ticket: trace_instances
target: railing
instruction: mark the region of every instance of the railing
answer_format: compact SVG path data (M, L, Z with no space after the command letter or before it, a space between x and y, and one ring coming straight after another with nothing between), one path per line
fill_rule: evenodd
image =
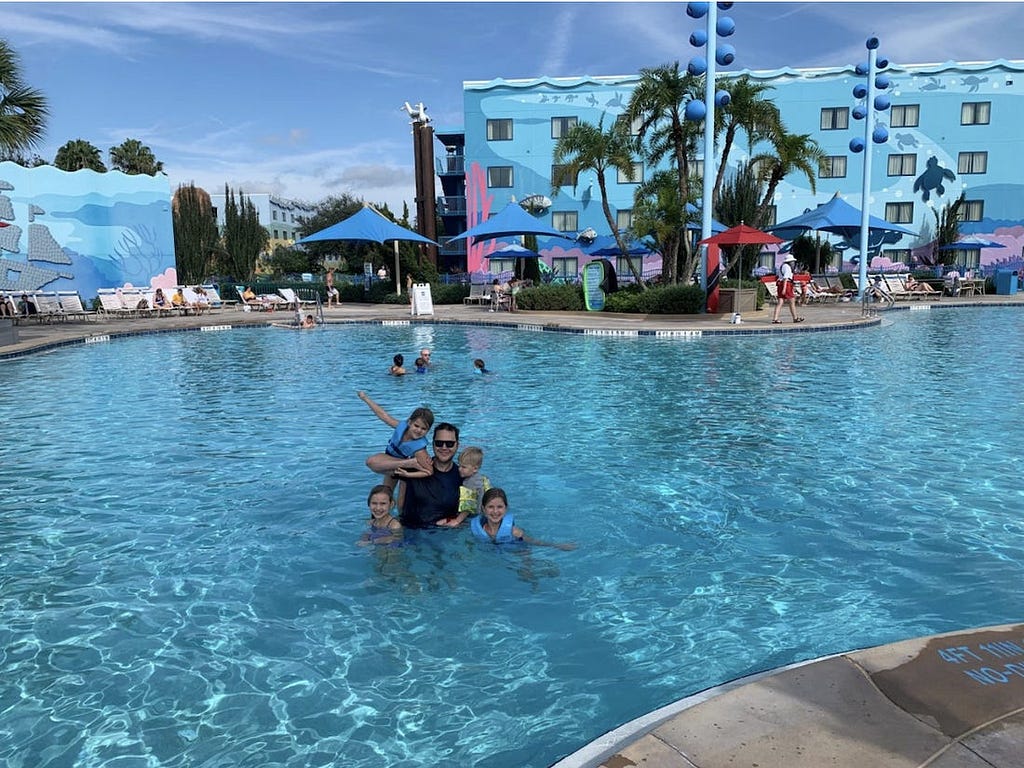
M438 211L442 215L459 215L464 216L466 213L466 196L441 196L437 198Z
M467 252L466 239L453 240L449 238L440 237L439 240L441 253L448 256L464 256Z
M464 156L448 156L444 158L438 158L436 164L438 175L460 175L465 173L465 160Z

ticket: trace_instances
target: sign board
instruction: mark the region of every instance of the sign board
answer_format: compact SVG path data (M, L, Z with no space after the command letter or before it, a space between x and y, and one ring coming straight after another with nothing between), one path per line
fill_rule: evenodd
M364 262L363 266L364 282L364 288L367 292L370 290L373 274L373 266L372 262Z
M431 287L429 283L418 283L413 285L411 308L412 315L434 315L432 300Z
M600 261L592 261L583 266L583 282L585 303L588 311L602 311L605 303L605 294L602 288L604 280L604 264Z

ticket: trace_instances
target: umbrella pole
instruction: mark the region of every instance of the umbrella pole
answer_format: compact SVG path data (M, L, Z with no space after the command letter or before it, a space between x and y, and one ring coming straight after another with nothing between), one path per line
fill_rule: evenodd
M402 292L401 288L400 273L399 244L397 240L393 240L393 244L395 263L395 282L397 294L400 296Z

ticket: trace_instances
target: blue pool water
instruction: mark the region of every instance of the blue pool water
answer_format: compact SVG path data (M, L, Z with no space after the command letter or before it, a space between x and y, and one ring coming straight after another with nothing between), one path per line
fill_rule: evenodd
M1020 620L1024 439L1021 386L1023 313L1013 309L907 312L879 328L834 334L678 340L603 338L440 325L335 327L304 334L268 329L140 337L0 363L0 490L0 764L14 768L176 766L546 766L612 727L690 693L749 673L820 655L943 631ZM389 431L355 396L362 388L399 417L424 403L463 429L463 444L485 448L484 474L506 489L520 525L537 538L578 543L578 549L507 553L471 542L466 531L423 532L402 549L358 548L372 475L362 461L383 447ZM424 344L436 351L434 372L391 379L384 374L395 351L410 358ZM484 357L493 377L472 374L473 357Z

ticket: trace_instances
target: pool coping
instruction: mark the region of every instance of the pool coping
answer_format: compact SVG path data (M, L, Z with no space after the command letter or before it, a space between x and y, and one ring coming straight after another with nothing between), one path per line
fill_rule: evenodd
M772 307L745 314L742 324L731 324L731 315L634 315L582 312L544 312L490 313L478 306L436 305L433 314L411 316L407 305L347 304L339 308L325 309L325 324L329 326L349 324L404 325L422 324L491 327L530 332L549 332L627 338L690 339L723 336L759 336L767 334L798 334L851 331L879 327L887 314L905 311L1001 306L1024 307L1024 301L1007 296L985 296L967 300L921 301L877 309L865 316L857 303L821 304L800 307L807 321L796 325L788 321L777 325L771 322ZM105 318L44 324L19 324L16 328L21 339L18 343L0 346L0 362L71 346L111 341L131 336L173 332L224 330L242 327L269 327L277 317L227 308L209 317ZM291 320L291 313L278 313L277 318Z

